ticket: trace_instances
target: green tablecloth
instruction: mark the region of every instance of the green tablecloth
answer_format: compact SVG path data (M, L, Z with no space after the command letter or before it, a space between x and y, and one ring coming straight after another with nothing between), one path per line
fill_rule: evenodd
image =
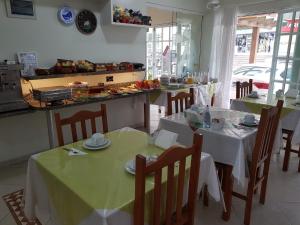
M112 141L112 145L105 150L94 152L87 151L89 154L82 156L69 156L67 152L59 148L40 154L37 159L37 167L43 178L47 188L50 200L56 211L58 218L65 225L71 225L78 224L92 213L95 209L108 210L119 210L133 215L133 211L135 188L135 177L125 171L124 166L127 161L135 158L137 154L151 155L162 153L162 149L148 144L148 138L147 134L136 131L127 131L125 132L117 131L106 134L106 137ZM148 216L151 211L150 204L150 198L153 187L153 178L148 176L146 184L146 204L149 208L146 209L146 219L149 220ZM77 148L81 149L81 141L75 144ZM166 173L164 170L162 179L166 181ZM187 168L189 167L189 163L187 163Z
M274 106L277 104L278 98L277 100L273 95L271 99L267 99L267 97L265 96L259 96L261 97L257 99L253 98L245 97L241 99L233 100L234 101L239 101L245 104L245 105L249 110L251 112L257 114L261 114L261 112L262 108L270 106ZM281 115L282 118L289 114L291 112L292 112L298 108L292 104L295 100L296 99L286 98L282 98L283 101L284 99L284 105L282 110Z
M155 103L156 100L160 97L162 93L173 92L179 93L180 92L189 92L189 88L172 89L168 89L168 88L163 86L159 89L155 90L155 91L150 93L149 97L150 101L151 104Z

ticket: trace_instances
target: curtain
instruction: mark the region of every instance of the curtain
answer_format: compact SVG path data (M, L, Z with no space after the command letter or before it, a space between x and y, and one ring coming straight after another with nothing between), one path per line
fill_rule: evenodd
M230 98L230 88L232 84L231 81L234 51L235 39L235 35L237 23L237 7L223 7L225 8L220 8L214 11L214 25L212 39L212 47L210 59L210 76L213 78L217 78L221 85L219 93L216 93L216 106L224 108L229 108Z

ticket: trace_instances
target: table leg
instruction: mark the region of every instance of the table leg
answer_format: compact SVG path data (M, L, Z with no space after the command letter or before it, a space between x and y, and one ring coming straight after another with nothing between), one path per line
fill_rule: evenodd
M148 92L145 96L146 98L144 106L144 126L146 129L148 134L149 132L150 134L150 102L149 95Z
M227 221L230 219L232 204L232 200L233 182L232 172L233 170L233 166L229 165L223 165L223 183L224 199L226 207L226 211L223 211L223 215L222 216L223 220Z
M54 148L54 134L53 121L52 110L46 110L47 125L48 131L48 136L50 149Z
M288 136L286 141L285 152L283 166L282 170L285 172L288 171L290 157L291 149L292 145L291 147L291 138L292 137Z

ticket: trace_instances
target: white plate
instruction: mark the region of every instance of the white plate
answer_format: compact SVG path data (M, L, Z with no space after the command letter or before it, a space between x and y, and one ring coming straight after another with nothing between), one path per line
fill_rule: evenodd
M257 95L248 95L249 98L259 99L259 96Z
M125 165L125 170L129 173L133 175L135 175L135 160L129 160Z
M106 148L110 146L111 145L111 141L109 139L106 145L104 145L96 147L87 146L84 141L83 146L83 147L88 150L92 150L96 151L97 150L101 150Z
M104 139L104 142L102 144L98 145L92 145L88 143L90 141L88 140L87 140L84 142L86 146L93 148L96 148L103 147L105 144L106 146L109 140L108 139Z
M246 126L255 127L259 125L259 121L257 120L256 119L253 123L249 123L243 120L241 120L240 124Z
M127 161L124 167L127 172L133 175L135 175L135 159ZM153 162L155 162L157 158L157 156L147 156L147 164Z

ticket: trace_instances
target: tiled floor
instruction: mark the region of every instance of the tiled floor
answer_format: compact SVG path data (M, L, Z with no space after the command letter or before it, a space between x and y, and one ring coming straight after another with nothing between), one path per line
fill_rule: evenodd
M261 206L258 202L258 196L255 198L252 216L252 225L300 225L300 174L296 172L298 164L298 159L295 155L291 159L289 172L285 173L281 171L283 155L275 155L271 164L269 181L266 204ZM235 198L233 200L232 219L228 222L221 221L220 215L221 217L222 206L219 202L214 202L211 198L209 207L204 207L199 200L197 204L196 225L243 225L244 202ZM24 187L26 178L26 162L0 169L0 197L6 194L20 189ZM16 225L1 197L0 201L0 225ZM155 130L159 120L159 116L157 113L157 107L152 110L152 125L151 130Z

